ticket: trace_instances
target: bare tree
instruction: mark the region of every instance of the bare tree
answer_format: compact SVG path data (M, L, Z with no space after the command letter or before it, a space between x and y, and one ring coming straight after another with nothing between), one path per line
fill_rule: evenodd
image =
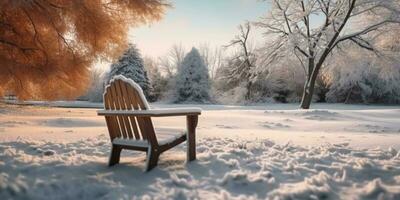
M226 78L236 78L241 79L241 82L245 82L246 87L247 91L245 99L248 100L251 98L251 93L252 83L251 79L252 75L252 70L254 67L255 59L255 55L252 51L249 45L249 35L251 30L251 26L249 22L247 22L243 25L240 25L239 28L240 33L232 40L231 40L230 44L225 47L239 46L239 47L237 52L230 62L234 66L231 66L228 77Z
M262 66L266 67L287 56L296 56L303 67L306 75L306 79L301 104L301 108L308 109L311 103L316 81L320 71L324 64L327 57L344 42L350 42L364 49L371 51L376 51L368 36L372 33L380 30L388 25L399 23L399 4L398 0L299 0L295 1L291 0L271 0L272 8L267 17L255 24L265 29L265 36L269 38L273 38L273 42L269 41L264 50L265 54L261 60ZM361 24L356 24L357 20L366 17L370 18L367 23ZM323 21L318 25L322 15Z
M163 90L163 98L168 99L170 100L174 98L176 85L176 77L178 70L181 65L186 54L186 51L182 44L174 44L170 49L166 55L158 58L158 64L165 83L166 88L165 86L162 90Z
M221 48L217 47L213 48L207 43L203 44L202 43L199 47L199 51L205 63L208 68L210 75L210 79L213 80L214 80L216 71L223 65L224 55L223 56L223 51Z
M86 93L83 97L88 100L92 102L102 102L103 100L103 96L105 81L105 76L106 74L104 70L98 67L93 67L90 69L90 73L89 75L90 81L88 89Z
M159 58L159 61L161 69L166 73L167 77L171 78L171 77L175 76L175 75L185 56L186 51L182 44L174 44L171 48L166 56L162 57Z

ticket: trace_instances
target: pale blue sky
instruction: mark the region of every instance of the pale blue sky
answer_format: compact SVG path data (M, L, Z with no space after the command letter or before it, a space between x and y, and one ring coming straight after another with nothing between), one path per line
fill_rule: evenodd
M212 46L228 44L237 32L237 26L247 20L253 21L264 15L269 7L265 1L255 0L170 0L174 7L167 10L163 19L150 25L146 25L133 29L130 33L130 41L137 44L143 55L147 55L155 57L161 56L167 53L169 48L174 44L181 44L188 48L202 44L207 43ZM256 31L253 37L256 41L260 34Z

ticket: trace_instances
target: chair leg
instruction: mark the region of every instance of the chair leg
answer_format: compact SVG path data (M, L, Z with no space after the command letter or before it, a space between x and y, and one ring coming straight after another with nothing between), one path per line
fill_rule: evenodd
M150 147L147 153L146 169L145 171L147 172L151 170L155 167L157 166L158 161L160 153Z
M196 115L192 116L187 116L187 160L188 162L192 161L196 159L196 137L195 139L196 133L196 128L198 121L198 116Z
M120 159L120 154L122 150L122 148L118 146L114 145L112 145L111 153L110 155L109 162L109 166L112 166L119 163Z

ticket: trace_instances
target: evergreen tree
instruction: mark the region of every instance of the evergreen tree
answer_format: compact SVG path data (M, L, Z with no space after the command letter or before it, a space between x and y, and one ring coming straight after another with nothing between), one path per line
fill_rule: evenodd
M111 64L111 70L108 76L107 81L108 83L115 75L122 75L126 77L131 79L140 85L147 99L151 101L152 99L152 88L146 71L144 67L144 62L138 50L135 45L129 45L129 47L116 63Z
M209 92L210 90L209 77L208 70L199 52L196 48L192 48L192 49L185 57L183 61L178 69L178 73L176 79L176 93L175 102L181 102L204 103L210 101L210 96Z

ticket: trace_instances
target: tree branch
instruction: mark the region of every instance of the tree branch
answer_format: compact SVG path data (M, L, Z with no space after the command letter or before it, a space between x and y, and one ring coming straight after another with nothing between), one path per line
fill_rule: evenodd
M333 48L338 44L341 42L351 39L353 39L369 33L370 32L374 31L378 29L388 23L400 23L400 22L389 20L385 20L380 22L369 26L364 29L354 33L347 35L343 36L338 39L337 40L332 47Z

